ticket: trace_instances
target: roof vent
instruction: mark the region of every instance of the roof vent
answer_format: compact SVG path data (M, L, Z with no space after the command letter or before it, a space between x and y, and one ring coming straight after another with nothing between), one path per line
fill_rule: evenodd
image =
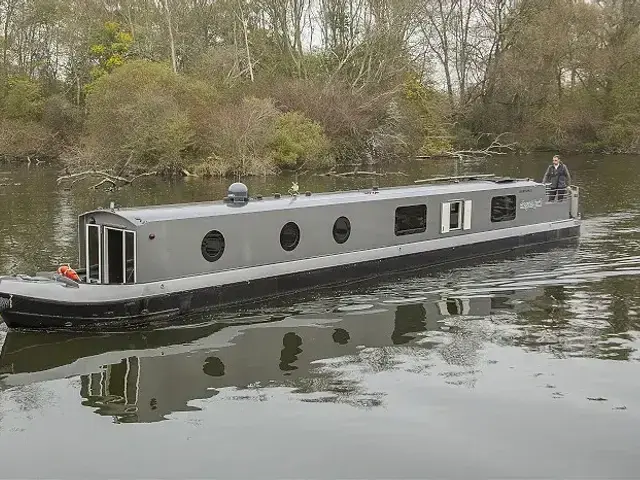
M227 201L231 203L245 203L249 201L248 189L246 185L239 182L237 182L230 185L228 189L227 196Z

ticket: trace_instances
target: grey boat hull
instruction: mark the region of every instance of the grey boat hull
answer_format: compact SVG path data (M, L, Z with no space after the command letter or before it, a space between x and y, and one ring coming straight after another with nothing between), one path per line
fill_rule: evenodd
M259 301L321 288L333 287L387 277L396 273L445 268L512 253L521 254L531 250L538 250L577 240L580 234L580 221L572 219L548 224L545 228L524 230L521 234L501 236L478 241L439 248L424 249L403 247L407 253L388 254L377 257L371 251L350 253L349 261L336 261L333 265L328 258L317 268L307 268L303 265L268 269L272 274L242 278L240 274L225 281L201 279L178 279L151 285L114 285L106 286L81 284L75 287L55 281L33 281L11 277L0 278L0 315L10 329L44 329L101 330L133 328L171 320L188 314L254 303Z

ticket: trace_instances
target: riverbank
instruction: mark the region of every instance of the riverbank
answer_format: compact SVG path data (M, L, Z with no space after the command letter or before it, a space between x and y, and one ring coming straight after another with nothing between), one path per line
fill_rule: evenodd
M545 152L568 154L591 153L609 154L640 153L636 125L626 119L623 125L603 118L580 135L566 131L559 124L551 130L513 124L510 132L482 133L486 126L459 112L442 91L408 73L391 84L371 83L355 88L344 78L319 76L307 79L265 73L250 82L239 80L230 85L213 82L200 71L173 72L166 64L144 60L130 60L92 82L83 103L76 105L64 96L35 94L40 87L32 80L17 81L9 91L20 110L0 110L0 158L38 162L44 161L57 162L70 173L98 170L110 176L130 179L140 175L219 177L279 175L283 172L323 172L348 169L389 170L395 161L406 158L467 158L509 153L521 154Z

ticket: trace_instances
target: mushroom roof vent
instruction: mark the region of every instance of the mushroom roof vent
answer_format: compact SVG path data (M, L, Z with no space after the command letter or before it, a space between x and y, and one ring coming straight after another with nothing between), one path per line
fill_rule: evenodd
M227 201L234 203L245 203L249 201L248 189L246 185L239 182L237 182L230 185L228 189L227 196Z

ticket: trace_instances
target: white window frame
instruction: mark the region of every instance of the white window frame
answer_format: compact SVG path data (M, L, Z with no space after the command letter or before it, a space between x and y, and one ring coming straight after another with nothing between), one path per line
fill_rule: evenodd
M86 224L85 241L85 259L86 275L87 283L90 283L91 278L90 275L89 235L90 228L96 228L98 233L98 277L97 281L99 284L102 283L102 271L103 267L102 254L102 229L100 225L94 224Z
M132 230L124 230L123 239L123 244L124 260L123 258L124 266L124 280L126 283L126 257L127 259L126 250L126 237L127 233L131 233L133 236L133 284L137 283L137 232Z
M472 200L467 200L457 199L441 203L441 233L447 233L451 231L464 230L469 230L472 226ZM455 203L460 203L460 209L458 213L458 227L452 228L451 225L451 205Z
M472 226L472 200L465 200L463 206L463 221L462 228L465 230L470 230Z
M140 361L138 357L133 357L135 360L135 371L132 367L132 357L127 357L125 360L126 366L126 370L124 378L124 401L126 406L133 405L137 405L139 398L140 365ZM133 386L134 391L132 392L133 396L133 400L129 395L129 381L131 375L135 375L135 386Z
M133 252L134 274L133 284L137 283L137 238L136 231L119 228L104 226L104 233L103 237L104 247L104 263L105 267L104 272L104 282L109 284L108 261L108 230L113 230L122 233L122 249L123 255L122 259L123 273L123 282L120 284L126 284L126 260L127 256L126 245L126 233L133 233Z

